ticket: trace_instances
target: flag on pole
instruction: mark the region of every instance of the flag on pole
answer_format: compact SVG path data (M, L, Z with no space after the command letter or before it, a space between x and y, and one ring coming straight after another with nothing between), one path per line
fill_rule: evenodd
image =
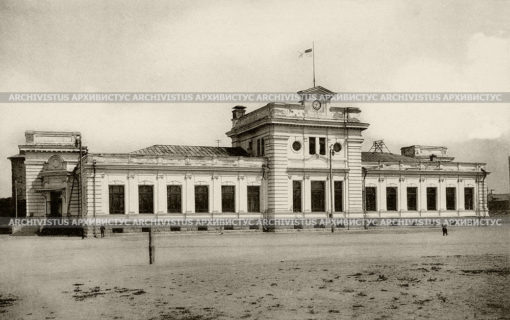
M302 52L299 51L299 58L302 58L304 56L311 57L313 52L313 50L314 49L310 48Z

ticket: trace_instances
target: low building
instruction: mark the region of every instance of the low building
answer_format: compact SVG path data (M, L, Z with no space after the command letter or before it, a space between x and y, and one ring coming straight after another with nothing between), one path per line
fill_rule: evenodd
M360 120L360 109L335 105L330 101L334 93L321 86L298 92L304 97L300 103L270 103L248 114L242 106L233 107L232 127L226 134L232 141L232 147L209 147L156 145L129 153L94 153L81 146L81 135L77 132L56 132L26 131L26 144L19 146L19 155L10 158L19 188L18 196L26 201L26 214L31 217L54 216L134 217L225 218L300 218L425 217L487 216L486 172L484 163L453 162L445 147L414 146L402 148L401 155L381 152L362 152L363 133L370 125Z

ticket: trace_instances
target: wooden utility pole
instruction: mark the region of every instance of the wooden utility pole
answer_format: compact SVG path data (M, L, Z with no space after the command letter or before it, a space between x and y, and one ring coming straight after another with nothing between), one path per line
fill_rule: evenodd
M153 229L154 228L150 227L149 232L149 262L150 264L154 264L155 260L155 243L153 233Z

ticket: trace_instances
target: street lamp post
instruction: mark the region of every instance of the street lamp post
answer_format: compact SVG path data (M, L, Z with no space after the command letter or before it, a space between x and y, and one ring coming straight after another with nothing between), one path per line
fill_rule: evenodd
M337 143L330 145L329 150L329 171L330 189L330 210L329 217L331 220L331 232L333 233L335 230L335 225L333 213L334 212L333 199L334 201L333 190L333 185L334 187L333 178L332 160L335 153L335 152L339 152L342 148L341 144L337 142Z

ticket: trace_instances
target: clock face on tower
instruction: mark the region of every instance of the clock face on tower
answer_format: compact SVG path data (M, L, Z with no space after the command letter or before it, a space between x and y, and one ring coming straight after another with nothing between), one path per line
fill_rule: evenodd
M314 110L319 110L321 107L321 102L318 100L316 100L312 102L312 106Z

